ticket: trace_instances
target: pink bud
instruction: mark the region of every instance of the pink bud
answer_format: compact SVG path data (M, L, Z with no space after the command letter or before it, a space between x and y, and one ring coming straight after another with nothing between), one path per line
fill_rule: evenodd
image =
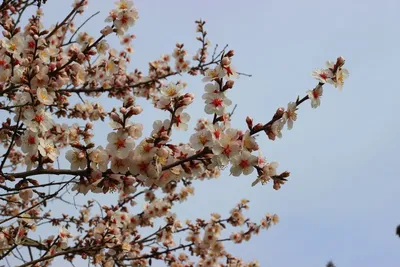
M51 62L49 65L49 69L50 71L54 71L56 68L56 63L55 62Z
M82 53L78 53L78 56L77 56L79 60L84 60L85 59L85 55Z
M158 156L163 158L167 158L169 154L168 150L166 148L162 147L163 148L158 149L157 154Z
M137 115L141 113L143 111L142 107L138 106L134 107L131 107L131 111L133 115Z
M113 29L109 26L107 26L100 31L102 35L103 34L105 36L106 36L112 33L113 31Z
M252 129L253 125L253 119L251 117L247 116L246 118L246 122L248 126L249 129Z
M231 62L229 58L227 57L222 58L222 62L221 60L222 65L230 65Z
M114 120L116 122L122 123L122 121L120 117L117 113L113 112L111 112L110 116L112 120Z

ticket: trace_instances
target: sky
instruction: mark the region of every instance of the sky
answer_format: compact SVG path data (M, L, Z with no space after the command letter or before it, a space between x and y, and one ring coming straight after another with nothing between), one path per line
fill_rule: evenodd
M208 218L212 212L227 214L233 206L243 198L250 199L249 217L258 221L267 212L280 215L280 223L241 245L228 245L229 252L248 260L258 259L262 266L322 266L332 259L338 267L373 266L396 267L400 262L400 240L395 234L395 228L400 222L400 213L398 207L400 203L398 157L400 142L398 138L400 131L398 107L400 93L397 79L400 41L400 0L373 0L339 0L331 2L314 0L271 0L267 1L209 0L198 1L178 0L137 0L135 4L139 11L140 18L130 32L136 35L133 45L135 50L130 67L146 70L148 62L172 51L176 42L183 42L191 54L195 53L199 47L196 37L194 20L202 18L205 22L211 44L226 45L235 50L233 64L239 72L250 73L252 77L240 76L228 97L238 106L233 117L233 127L245 129L245 118L250 115L257 122L268 122L278 107L286 107L287 103L304 95L317 84L310 74L316 68L323 68L326 60L334 60L339 56L345 57L350 76L341 92L329 85L325 86L320 108L313 109L308 101L300 106L297 119L292 130L283 130L283 138L271 142L264 134L258 137L261 150L268 160L279 162L279 171L291 171L289 181L277 192L270 185L250 187L255 176L232 177L225 171L219 179L195 183L196 193L189 201L173 209L182 219L199 217ZM95 12L101 12L82 29L96 37L114 1L89 0L89 10L78 20L82 21ZM204 85L199 77L180 77L188 83L187 91L195 94L198 100L189 108L192 129L197 119L205 116L201 97ZM63 18L69 11L72 1L49 0L44 7L45 24L49 25ZM151 121L167 119L167 114L153 109L140 99L145 109L138 119L145 127L145 133L151 130ZM104 140L109 129L106 123L96 129L98 141ZM188 141L191 132L173 134L175 140ZM107 196L95 195L101 203ZM112 37L109 43L117 45L117 40Z

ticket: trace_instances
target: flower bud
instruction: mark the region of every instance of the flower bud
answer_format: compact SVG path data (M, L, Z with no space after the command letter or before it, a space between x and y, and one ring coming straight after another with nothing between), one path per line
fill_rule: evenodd
M137 106L135 107L131 107L131 111L133 115L137 115L141 113L143 110L141 106Z
M233 80L228 80L225 84L223 88L223 91L233 88L234 82Z
M77 57L78 59L83 61L84 59L85 61L85 55L82 53L78 53Z
M229 58L227 57L223 57L221 61L221 64L224 65L230 65L231 62Z
M87 122L85 126L86 129L92 129L93 127L93 123L91 122Z
M225 55L228 57L229 57L229 58L234 56L234 50L232 50L228 51L229 52Z
M51 62L49 65L49 71L54 71L56 68L56 63L55 62Z
M335 64L337 68L339 68L343 66L345 62L345 59L341 56L337 58L336 64Z
M251 130L253 127L253 119L251 117L247 116L246 118L246 122L249 129Z
M122 121L120 117L117 113L113 112L111 112L110 116L112 120L116 121L114 122L122 123Z
M102 35L103 34L105 36L106 36L112 33L113 31L113 29L109 26L107 26L100 31Z
M273 120L277 120L281 118L282 118L283 114L284 116L285 109L281 107L279 108L278 108L274 116L273 115Z

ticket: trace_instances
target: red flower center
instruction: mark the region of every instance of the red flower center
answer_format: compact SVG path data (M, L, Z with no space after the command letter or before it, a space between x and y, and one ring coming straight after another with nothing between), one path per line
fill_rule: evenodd
M223 153L224 154L227 156L229 156L230 155L232 151L229 145L228 144L225 148L224 146Z
M36 138L33 136L29 136L27 140L29 145L31 145L35 144Z
M244 169L245 168L249 167L250 166L248 160L241 160L239 166Z
M319 98L319 94L317 90L313 90L313 94L312 92L314 98L317 99Z
M123 139L117 139L116 143L115 143L117 147L117 149L125 148L126 147L125 142L125 140Z
M216 107L218 107L222 106L223 100L220 98L216 98L212 100L212 104Z
M40 123L44 121L44 116L41 114L36 114L34 118L34 120L38 123Z

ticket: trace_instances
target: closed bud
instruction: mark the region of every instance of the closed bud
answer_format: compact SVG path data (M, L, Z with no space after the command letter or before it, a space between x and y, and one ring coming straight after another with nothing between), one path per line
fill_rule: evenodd
M228 51L229 52L225 55L228 57L229 57L229 58L234 56L234 50L232 50Z
M78 53L77 58L82 61L85 60L85 55L82 53Z
M141 113L143 111L142 107L138 106L134 107L131 107L131 111L133 115L137 115Z
M93 123L91 122L87 122L85 126L86 129L92 129L93 127Z
M273 120L277 120L281 118L282 118L283 114L284 116L285 109L281 107L279 108L278 108L274 116L273 115Z
M336 63L336 67L339 68L343 66L345 62L345 60L341 55L339 58L338 56Z
M107 26L100 31L102 35L106 36L112 33L113 31L113 29L109 26Z
M124 114L126 113L127 109L125 107L121 107L120 110L121 113Z
M229 58L227 57L223 57L221 61L221 64L224 65L230 65L231 62Z
M233 88L234 82L233 80L228 80L225 84L223 88L223 91Z
M49 65L49 71L54 71L56 68L56 63L55 62L51 62Z
M281 176L281 177L286 178L290 176L290 172L286 171L282 173Z
M111 112L110 116L112 120L116 121L114 122L122 123L122 121L120 117L117 113L113 112Z
M246 118L246 122L249 129L251 130L253 127L253 119L251 117L247 116Z

